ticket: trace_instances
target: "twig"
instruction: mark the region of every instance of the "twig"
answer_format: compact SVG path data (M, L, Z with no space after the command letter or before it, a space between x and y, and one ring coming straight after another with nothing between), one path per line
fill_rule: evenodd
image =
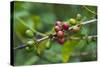
M83 25L95 22L98 20L96 19L92 19L94 20L91 20L81 23Z
M49 36L46 36L42 38L37 40L37 42L40 42L49 38Z
M35 41L38 42L38 43L51 37L50 36L50 35L46 36L42 37L44 38L38 39ZM81 23L83 25L95 22L98 20L96 19L92 19L94 20L91 20ZM28 45L22 45L20 46L19 46L15 48L14 49L14 50L24 48ZM70 39L80 40L79 39L81 38L75 37L70 37ZM89 36L88 38L92 37L93 38L97 37L97 35L92 35L94 36ZM68 29L71 30L73 28L71 27ZM54 36L55 36L55 32L54 34L51 35ZM83 39L85 38L84 36Z
M93 35L91 36L83 37L83 39L89 38L87 39L97 38L97 35Z
M83 25L95 22L98 20L96 19L92 19L94 20L91 20L81 23ZM41 42L42 41L49 38L50 36L50 35L48 36L44 36L43 38L39 39L37 39L37 42ZM55 32L53 35L52 33L52 36L55 36ZM95 36L97 35L93 35L93 38ZM88 36L91 37L92 37L92 36ZM71 27L70 26L70 28L71 28Z
M92 36L88 36L78 37L71 37L68 39L75 40L86 39L90 39L97 38L97 35L90 35Z
M14 50L19 49L25 48L27 45L21 45L19 46L14 48Z
M87 36L79 37L70 37L67 39L75 40L86 39L90 39L97 38L97 35L91 35L93 36L89 36L85 37ZM40 42L49 38L49 36L45 36L47 37L44 37L40 39L39 38L36 42L40 43ZM27 47L27 45L22 45L20 46L19 46L15 48L14 49L14 50L19 49L21 49Z
M93 19L91 20L80 23L80 25L83 25L95 22L97 21L97 19ZM68 29L70 30L74 27L73 26ZM77 26L77 25L76 24L76 26Z
M90 12L95 15L98 15L93 11L88 8L89 7L84 6L83 7Z
M92 51L90 52L84 52L74 53L70 56L75 57L81 56L80 57L91 55L96 55L96 51Z

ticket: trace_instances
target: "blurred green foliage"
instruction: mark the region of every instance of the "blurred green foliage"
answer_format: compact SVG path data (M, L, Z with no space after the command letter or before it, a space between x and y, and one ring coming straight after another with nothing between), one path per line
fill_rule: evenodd
M81 14L83 19L81 20L84 21L93 19L97 16L86 9L81 5L77 5L55 4L45 3L27 2L15 1L13 6L14 8L13 12L12 13L13 16L11 16L14 20L13 24L14 28L13 32L14 36L14 47L21 45L29 40L31 40L25 36L25 32L28 28L29 29L33 31L36 38L37 39L38 39L46 35L47 35L48 32L52 32L53 27L56 21L59 20L64 21L68 21L68 19L72 18L76 18L77 13L78 14ZM89 41L85 40L75 41L66 41L64 45L64 46L59 44L54 41L50 41L46 40L39 44L38 50L36 51L34 50L30 52L28 52L24 49L16 50L14 52L14 56L15 62L14 60L14 65L24 65L41 64L59 63L66 62L73 62L90 61L94 60L93 61L97 59L96 55L97 45L96 41ZM82 29L78 34L79 37L81 35L79 34L86 35L97 35L97 23L91 23L93 24L88 24L82 27ZM92 11L96 13L97 11L97 7L95 6L87 6L89 5L85 6L90 9ZM85 56L82 56L79 54L83 52L95 52ZM45 49L46 47L50 49L47 50ZM36 54L38 53L39 55ZM74 55L76 56L73 56Z

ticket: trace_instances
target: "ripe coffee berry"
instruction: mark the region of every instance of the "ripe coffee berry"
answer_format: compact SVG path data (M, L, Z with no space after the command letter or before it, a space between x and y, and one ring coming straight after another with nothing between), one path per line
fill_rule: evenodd
M68 30L69 26L69 24L67 23L63 23L62 27L63 27L64 30Z
M55 26L54 28L56 32L60 31L62 29L58 26Z
M59 38L63 38L64 36L64 32L62 31L58 31L57 34L58 39Z
M61 21L57 21L55 25L61 27L62 26L62 22Z
M64 38L60 38L57 40L59 44L64 44L65 39Z
M59 44L63 44L64 42L64 30L68 30L69 26L67 23L63 23L62 25L62 22L58 21L57 21L54 28L56 32L56 38L58 39L56 39Z

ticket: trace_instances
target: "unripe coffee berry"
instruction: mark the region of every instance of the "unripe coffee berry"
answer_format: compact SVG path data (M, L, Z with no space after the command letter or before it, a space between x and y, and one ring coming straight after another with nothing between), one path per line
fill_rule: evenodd
M34 35L32 31L28 29L29 30L26 30L25 34L27 35L25 36L32 38Z
M57 34L58 39L59 38L63 38L64 36L64 32L62 31L58 31Z
M76 18L79 22L82 18L81 14L77 14Z
M75 19L73 18L72 17L69 21L70 24L72 25L76 25L77 23Z
M59 44L64 44L65 39L64 38L60 38L57 40Z
M63 27L64 30L68 30L69 26L69 24L67 23L63 23L62 27Z
M30 51L30 47L29 48L28 46L24 48L28 51Z
M33 49L33 47L31 47L27 46L26 48L25 46L25 50L28 50L26 51L31 52Z
M34 43L35 42L31 40L26 43L28 46L32 46Z
M54 28L56 32L60 31L62 29L58 26L55 26Z

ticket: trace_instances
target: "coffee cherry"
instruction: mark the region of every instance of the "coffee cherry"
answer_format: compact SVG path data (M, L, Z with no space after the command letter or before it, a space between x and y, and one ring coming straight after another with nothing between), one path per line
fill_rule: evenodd
M72 17L69 21L70 24L72 25L76 25L77 23L75 19L73 18Z
M58 21L57 20L56 25L60 26L58 25L61 25L61 23L62 22Z
M59 44L64 44L65 39L64 38L60 38L57 40Z
M29 48L28 46L24 48L28 51L30 51L30 47Z
M26 43L28 46L32 46L34 43L35 42L31 40Z
M61 27L62 27L62 22L61 21L57 21L55 25Z
M63 23L62 27L63 27L64 30L68 30L69 27L68 23Z
M60 31L62 29L58 26L55 26L54 28L56 32Z
M27 46L26 48L25 46L25 50L29 52L31 52L33 49L33 47L31 47Z
M82 18L81 14L77 14L76 18L79 22Z
M57 33L57 37L62 38L64 37L64 32L62 31L58 31Z
M34 35L32 31L28 29L29 30L26 30L25 34L27 35L25 36L32 38Z

